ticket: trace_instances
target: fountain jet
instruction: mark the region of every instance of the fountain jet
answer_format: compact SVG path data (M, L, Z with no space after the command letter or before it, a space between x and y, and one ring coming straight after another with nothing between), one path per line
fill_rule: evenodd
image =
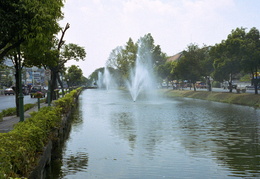
M135 68L131 70L130 79L127 83L127 86L133 100L135 102L140 94L140 93L144 94L147 98L151 98L152 93L149 93L155 88L155 84L153 68L151 55L150 51L143 47L141 51L139 47L138 51Z

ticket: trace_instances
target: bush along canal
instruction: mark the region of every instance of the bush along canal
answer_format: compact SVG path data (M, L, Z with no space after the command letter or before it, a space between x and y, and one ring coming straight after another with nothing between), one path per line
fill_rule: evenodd
M45 178L45 169L49 166L50 162L55 155L51 155L58 149L66 135L69 128L69 123L70 115L77 105L78 99L82 89L80 88L72 91L61 98L54 102L53 106L41 108L39 112L32 112L31 117L22 122L16 124L13 130L7 133L0 133L0 179L11 178L19 178L40 179Z

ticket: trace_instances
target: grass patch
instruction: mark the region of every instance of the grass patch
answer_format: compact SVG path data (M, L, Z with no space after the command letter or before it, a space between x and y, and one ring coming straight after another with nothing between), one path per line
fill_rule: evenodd
M3 110L0 114L0 118L3 117L16 115L16 108L10 108ZM24 107L24 111L26 111L34 107L35 106L37 105L35 104L30 104L32 103L28 104L25 104Z
M198 99L214 101L218 102L222 102L226 103L243 105L255 107L260 107L260 95L251 94L245 93L238 94L236 93L222 92L218 92L198 91L185 91L187 90L180 91L176 90L172 90L166 89L168 90L161 90L161 93L168 97L183 97L194 98Z

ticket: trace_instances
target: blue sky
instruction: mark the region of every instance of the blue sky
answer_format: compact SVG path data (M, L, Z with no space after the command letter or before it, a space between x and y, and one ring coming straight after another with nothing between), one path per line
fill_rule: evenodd
M96 68L104 67L111 51L118 46L123 46L127 42L130 36L135 42L141 37L150 32L155 40L155 45L160 45L163 52L170 56L175 54L185 49L191 43L195 43L200 46L204 45L213 45L220 42L225 39L232 29L239 27L244 27L249 29L255 27L260 30L260 0L66 0L63 10L65 18L59 23L64 27L66 23L70 23L70 28L66 33L65 37L66 43L74 43L84 47L87 53L86 61L78 62L70 61L67 66L74 64L78 65L83 70L84 76L88 77Z

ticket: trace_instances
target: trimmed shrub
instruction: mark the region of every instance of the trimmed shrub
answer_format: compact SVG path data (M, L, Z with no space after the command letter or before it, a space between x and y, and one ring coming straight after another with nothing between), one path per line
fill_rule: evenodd
M30 172L34 169L38 162L39 156L44 152L44 147L48 141L52 139L52 132L54 128L59 128L61 124L62 116L63 112L69 112L75 98L79 93L81 89L80 88L67 95L65 99L61 98L55 102L55 107L44 107L40 109L40 111L31 113L31 117L26 119L24 122L20 122L16 124L13 130L7 133L0 133L0 179L4 178L17 177L24 177L28 176Z

